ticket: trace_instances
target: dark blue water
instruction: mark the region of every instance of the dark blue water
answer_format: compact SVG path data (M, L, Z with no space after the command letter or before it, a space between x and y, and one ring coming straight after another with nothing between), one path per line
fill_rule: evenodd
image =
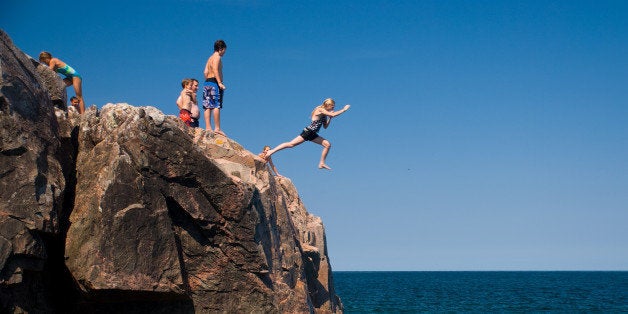
M499 272L334 272L334 282L336 290L342 301L345 313L403 313L426 312L582 312L628 312L628 272Z

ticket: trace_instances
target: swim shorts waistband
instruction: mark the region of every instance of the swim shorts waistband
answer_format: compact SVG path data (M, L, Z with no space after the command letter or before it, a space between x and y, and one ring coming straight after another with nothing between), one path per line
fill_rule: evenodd
M213 78L208 78L204 81L207 82L212 82L218 84L218 82L215 77L211 77Z

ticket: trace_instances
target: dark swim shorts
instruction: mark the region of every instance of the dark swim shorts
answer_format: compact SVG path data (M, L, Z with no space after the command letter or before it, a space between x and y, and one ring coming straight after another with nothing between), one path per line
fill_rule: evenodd
M311 141L320 136L317 133L317 132L304 128L300 136L307 141Z

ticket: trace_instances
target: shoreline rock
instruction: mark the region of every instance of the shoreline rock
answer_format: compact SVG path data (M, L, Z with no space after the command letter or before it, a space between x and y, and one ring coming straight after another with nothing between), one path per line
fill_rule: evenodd
M110 312L205 313L209 312L342 313L342 305L335 293L322 220L308 213L289 179L272 177L263 161L231 139L203 130L186 127L177 117L165 115L154 107L136 107L126 104L108 104L100 110L91 107L81 116L74 110L53 108L51 93L44 91L55 83L43 83L32 60L13 45L8 35L0 30L0 67L2 78L0 82L0 188L0 309L4 312Z

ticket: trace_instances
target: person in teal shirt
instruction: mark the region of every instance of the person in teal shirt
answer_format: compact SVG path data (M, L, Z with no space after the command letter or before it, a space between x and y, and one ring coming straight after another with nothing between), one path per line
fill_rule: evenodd
M40 53L39 57L39 61L47 66L54 71L61 74L65 76L64 81L67 87L71 85L74 87L76 97L79 101L79 105L77 108L81 115L85 110L85 106L82 94L82 79L79 73L77 72L70 66L64 62L57 58L52 57L51 53L45 51Z

